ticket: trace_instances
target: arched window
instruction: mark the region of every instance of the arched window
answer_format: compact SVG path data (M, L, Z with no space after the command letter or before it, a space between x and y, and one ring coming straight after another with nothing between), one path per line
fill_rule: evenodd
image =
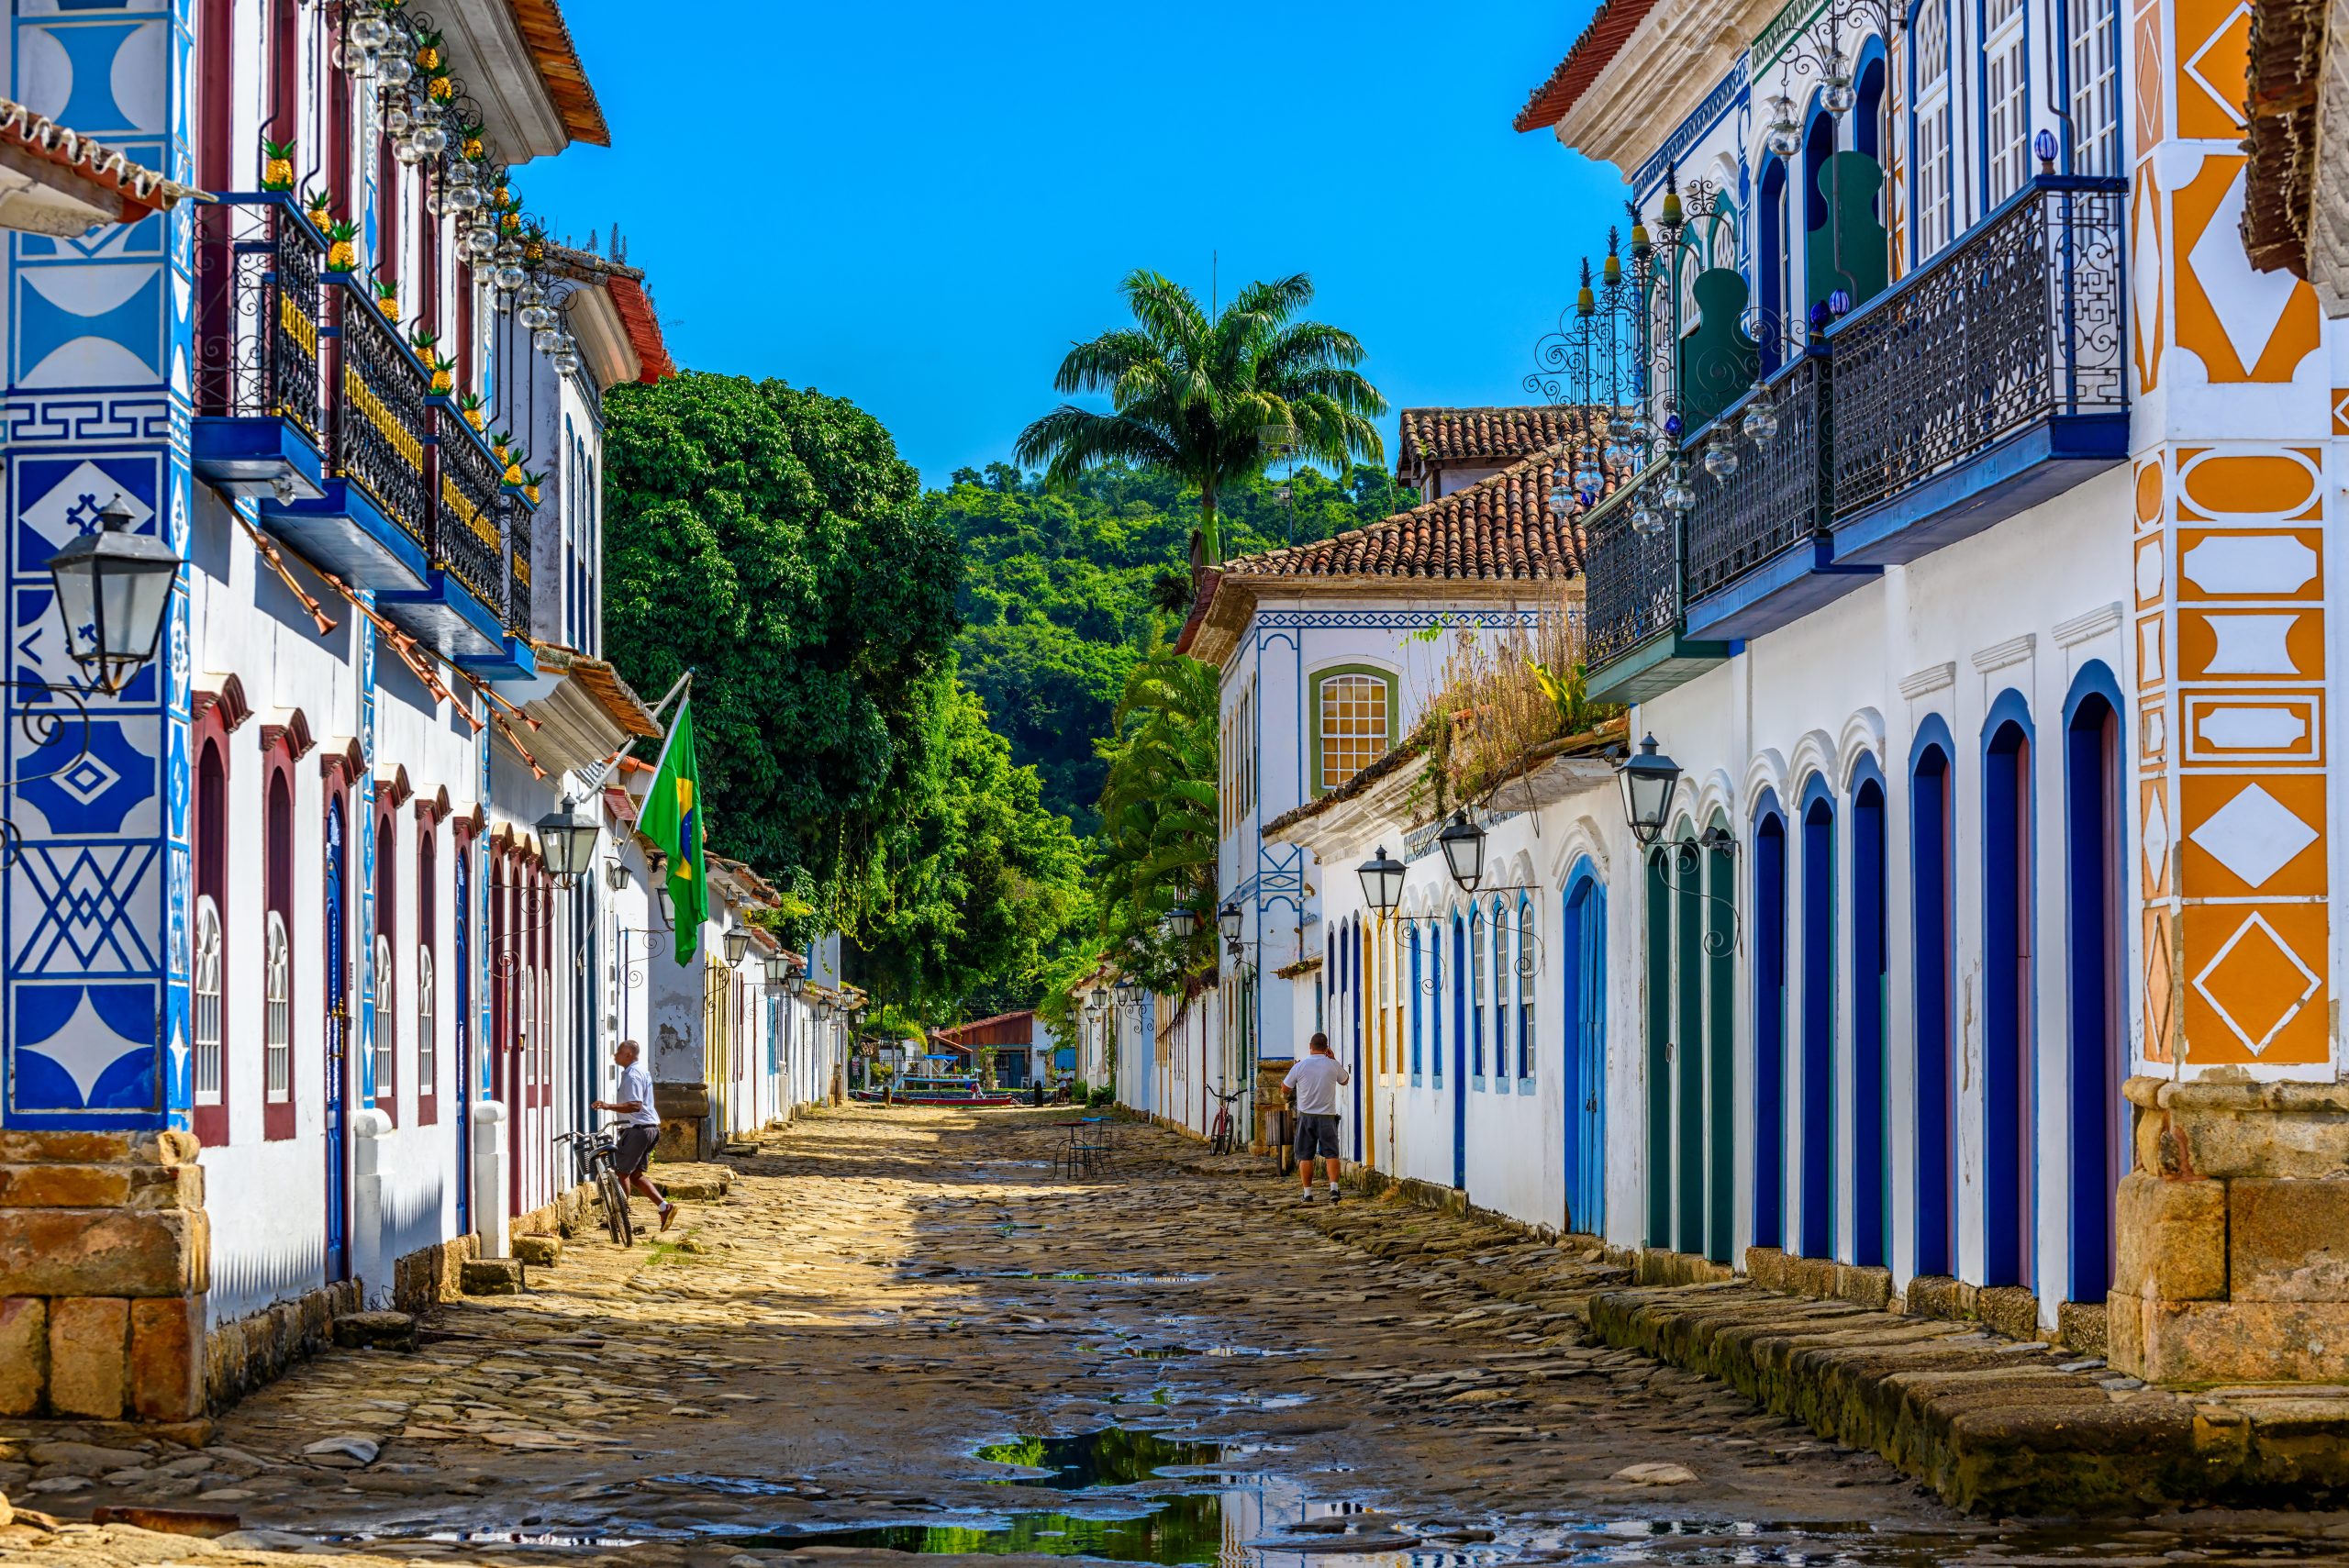
M417 955L413 984L415 993L417 1093L419 1122L429 1123L437 1120L438 1017L437 966L434 961L438 921L437 837L433 823L424 818L418 831L417 885Z
M1511 980L1508 960L1508 937L1503 903L1496 897L1489 907L1487 932L1490 943L1489 960L1493 984L1491 1013L1492 1070L1496 1088L1506 1090L1510 1073L1510 1040L1509 1019L1512 1007Z
M430 1103L435 1100L435 1076L437 1070L437 1014L436 976L433 951L429 945L418 945L415 980L417 1028L417 1095L426 1110L431 1109Z
M224 749L215 733L200 742L194 783L193 873L197 902L190 962L194 1014L191 1021L193 1127L201 1143L217 1147L229 1141L225 1010L228 788Z
M1890 1262L1889 1149L1889 1105L1886 1051L1888 964L1888 878L1885 791L1872 762L1852 792L1851 958L1854 1026L1852 1097L1854 1204L1854 1263L1864 1267L1882 1267Z
M1314 678L1314 717L1310 731L1309 783L1316 797L1348 782L1366 764L1396 743L1398 717L1393 674L1369 666L1350 666L1319 673Z
M1801 819L1800 914L1802 978L1800 1053L1800 1251L1802 1256L1823 1259L1833 1256L1836 1179L1833 1073L1837 976L1835 958L1836 828L1833 798L1823 781L1814 775L1804 800Z
M1792 293L1788 221L1788 180L1786 161L1774 157L1765 162L1759 186L1759 221L1756 231L1761 330L1759 334L1760 369L1765 377L1779 368L1783 345L1797 339L1788 312Z
M1412 923L1408 936L1409 962L1408 973L1409 994L1409 1068L1413 1083L1417 1084L1423 1080L1425 1062L1423 986L1424 975L1420 939L1417 924Z
M223 1103L224 1078L222 999L222 927L217 905L208 894L196 900L191 958L192 1019L191 1028L193 1099L197 1107L218 1106Z
M1487 982L1484 914L1480 906L1472 910L1469 935L1471 974L1468 1002L1470 1030L1472 1083L1482 1089L1486 1073L1486 1056Z
M282 1104L291 1099L291 984L292 961L285 922L278 910L271 909L266 917L264 961L264 1090L266 1101Z
M377 1000L374 1017L374 1097L377 1106L390 1116L395 1108L395 1065L397 1051L397 1010L393 975L393 944L389 935L379 930L373 945Z
M265 936L264 948L264 1137L274 1140L295 1135L292 1049L292 964L289 933L293 900L295 817L294 784L283 747L271 757L265 817L264 847Z
M1534 936L1535 912L1529 895L1520 894L1515 944L1515 965L1518 1005L1516 1025L1518 1057L1517 1074L1521 1086L1530 1086L1534 1075L1535 972L1538 966L1535 953Z
M2065 724L2065 808L2070 1128L2068 1132L2071 1275L2068 1298L2081 1302L2104 1299L2112 1277L2114 1240L2111 1214L2126 1150L2121 1084L2127 1074L2125 943L2126 862L2121 849L2123 801L2116 684L2076 694ZM2110 682L2110 673L2099 664L2082 673L2082 684Z
M1429 917L1423 935L1427 977L1424 992L1429 1017L1428 1029L1431 1085L1440 1089L1444 1082L1444 997L1443 924L1441 915Z

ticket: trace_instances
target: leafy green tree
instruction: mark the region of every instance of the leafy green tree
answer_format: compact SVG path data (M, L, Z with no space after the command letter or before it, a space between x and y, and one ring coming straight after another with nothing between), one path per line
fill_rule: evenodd
M659 693L691 668L708 842L829 911L844 878L860 876L877 840L901 817L907 781L936 765L925 754L955 630L956 554L951 528L919 500L918 477L878 421L849 402L774 381L689 373L653 384L616 387L607 398L605 639L608 655L640 692Z
M990 728L984 705L949 669L941 673L927 712L923 763L908 782L897 820L867 861L847 903L845 929L857 948L859 983L901 1011L930 1023L1033 1006L1055 944L1080 905L1085 856L1066 820L1043 809L1036 771L1012 763L1008 743Z
M1188 290L1158 273L1138 269L1120 286L1136 324L1073 346L1055 376L1054 389L1064 395L1100 394L1111 399L1108 414L1067 403L1028 426L1015 445L1016 459L1062 485L1106 463L1160 469L1196 488L1197 526L1193 559L1211 564L1223 560L1218 506L1225 490L1262 473L1275 451L1264 438L1268 428L1290 429L1300 455L1340 468L1354 459L1381 462L1384 449L1373 420L1386 410L1385 399L1357 370L1364 352L1355 337L1321 322L1296 319L1314 296L1305 273L1249 284L1212 317Z
M1219 692L1216 671L1154 639L1129 675L1115 717L1115 734L1100 743L1108 766L1094 877L1097 951L1155 990L1174 993L1215 966L1214 904L1218 844L1216 768ZM1179 906L1197 917L1189 937L1176 938L1163 922Z
M1014 762L1037 767L1047 809L1069 817L1080 833L1094 833L1106 766L1093 742L1109 733L1127 673L1140 656L1155 615L1189 606L1190 579L1169 566L1180 557L1194 496L1174 475L1118 464L1104 465L1069 486L1049 486L1003 464L958 470L930 501L956 538L964 570L957 604L964 627L959 645L964 680L983 697L996 728L1011 741ZM1308 467L1297 473L1285 504L1275 481L1259 476L1224 493L1223 537L1238 553L1316 539L1386 517L1414 499L1383 471L1358 466L1331 478Z

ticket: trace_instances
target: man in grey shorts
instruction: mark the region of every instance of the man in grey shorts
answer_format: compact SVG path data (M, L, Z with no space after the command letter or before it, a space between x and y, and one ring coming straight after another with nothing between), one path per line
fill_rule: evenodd
M614 1054L620 1070L616 1100L593 1100L593 1108L618 1115L614 1169L625 1186L651 1199L657 1206L661 1230L669 1229L678 1212L645 1174L651 1153L661 1132L661 1119L655 1107L653 1085L648 1073L638 1063L641 1049L635 1040L621 1040Z
M1298 1117L1294 1150L1303 1183L1303 1201L1311 1202L1314 1162L1318 1156L1324 1163L1330 1202L1339 1201L1339 1144L1340 1090L1351 1083L1350 1069L1334 1059L1326 1034L1318 1032L1311 1037L1308 1055L1294 1063L1283 1084L1290 1092Z

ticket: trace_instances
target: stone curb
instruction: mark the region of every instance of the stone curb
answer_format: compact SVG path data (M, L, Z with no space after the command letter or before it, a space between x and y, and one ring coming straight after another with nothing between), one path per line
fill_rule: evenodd
M2143 1386L2100 1367L2067 1371L2062 1354L1957 1325L1777 1294L1745 1284L1601 1291L1588 1300L1588 1320L1594 1338L1724 1382L1758 1404L1846 1445L1872 1450L1962 1509L1998 1515L2129 1514L2162 1511L2185 1502L2307 1507L2349 1487L2349 1390L2272 1390L2267 1400L2231 1393L2199 1398Z

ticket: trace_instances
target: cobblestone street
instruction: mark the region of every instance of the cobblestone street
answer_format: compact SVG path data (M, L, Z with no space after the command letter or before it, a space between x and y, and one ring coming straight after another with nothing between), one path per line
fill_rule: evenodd
M624 1251L584 1231L516 1297L471 1299L429 1319L417 1352L335 1351L228 1411L199 1450L53 1424L6 1429L0 1486L25 1514L0 1532L0 1563L100 1564L442 1561L481 1551L641 1564L897 1561L910 1549L1245 1563L1564 1562L1943 1563L2241 1562L2349 1558L2342 1516L2232 1516L2027 1529L1956 1518L1875 1457L1838 1450L1705 1380L1582 1339L1581 1294L1619 1276L1497 1228L1383 1200L1304 1206L1250 1161L1214 1162L1174 1134L1122 1126L1109 1172L1070 1183L1052 1162L1066 1134L1051 1113L860 1109L823 1114L766 1137L721 1202L695 1204L670 1235ZM85 1522L100 1506L233 1513L238 1532L212 1540ZM1126 1438L996 1446L1116 1429Z

